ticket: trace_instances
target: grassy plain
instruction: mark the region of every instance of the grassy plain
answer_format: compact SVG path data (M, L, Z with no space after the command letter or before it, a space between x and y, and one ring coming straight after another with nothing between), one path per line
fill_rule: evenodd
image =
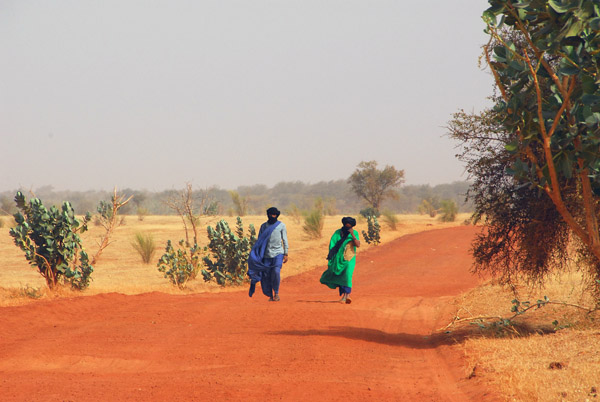
M176 216L146 216L142 222L135 216L125 216L125 223L116 229L112 238L112 242L104 251L94 267L91 285L83 294L88 295L111 292L127 294L137 294L155 291L178 294L182 292L175 287L157 270L156 262L163 253L168 239L175 244L181 239L185 239L185 231L180 218ZM44 281L35 268L28 265L21 251L14 244L7 231L12 219L4 216L5 226L0 232L0 306L23 304L31 300L31 296L43 298L58 297L46 291ZM300 273L325 264L330 235L341 226L341 216L326 216L321 239L308 239L302 228L304 221L290 216L281 215L280 220L286 224L290 247L289 262L283 266L282 278ZM457 226L468 218L468 214L459 215L455 222L445 223L425 215L399 215L399 223L396 231L389 230L382 222L381 241L385 243L404 235L430 229ZM136 233L151 233L158 247L151 264L143 264L140 256L132 246ZM83 244L90 257L96 253L104 229L90 222L88 231L82 235ZM231 228L235 228L236 217L208 217L202 216L198 226L199 244L207 245L206 226L214 226L221 219L225 219ZM189 282L185 293L235 291L239 288L224 288L213 283L205 283L202 278ZM242 218L246 230L253 223L257 231L266 218L262 216L246 216ZM365 219L357 219L358 223L356 228L360 233L368 228ZM363 242L363 250L372 247ZM75 295L64 290L61 295Z

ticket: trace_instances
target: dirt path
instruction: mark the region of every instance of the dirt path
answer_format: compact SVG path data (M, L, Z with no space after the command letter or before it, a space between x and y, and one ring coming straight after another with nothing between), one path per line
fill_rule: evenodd
M472 227L458 227L406 236L386 245L359 254L354 280L353 303L349 305L336 304L337 293L317 282L323 268L283 280L280 303L269 302L260 293L250 299L245 292L178 296L155 293L132 296L109 294L0 308L0 401L147 401L229 400L398 401L466 401L490 397L472 380L466 380L464 365L450 338L430 333L448 320L452 307L447 304L453 296L477 284L478 279L469 274L471 259L467 252L476 229Z

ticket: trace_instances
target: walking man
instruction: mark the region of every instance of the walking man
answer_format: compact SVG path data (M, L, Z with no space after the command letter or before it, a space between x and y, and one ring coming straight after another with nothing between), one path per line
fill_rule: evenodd
M288 262L288 243L286 227L283 222L277 221L281 211L274 207L272 207L266 210L268 220L260 226L258 238L251 250L248 260L248 275L251 281L249 292L249 296L252 297L255 291L256 282L260 282L263 294L269 297L269 301L279 301L280 271L281 273L282 264Z

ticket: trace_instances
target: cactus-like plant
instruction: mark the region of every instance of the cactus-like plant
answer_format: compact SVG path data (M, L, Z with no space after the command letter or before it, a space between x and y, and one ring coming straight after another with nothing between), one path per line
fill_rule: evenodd
M70 284L73 289L82 290L88 287L93 269L89 262L89 257L83 249L79 234L87 231L87 225L91 217L88 212L81 223L75 216L74 211L69 202L64 202L60 210L54 206L47 210L40 199L34 197L27 203L25 197L21 192L17 192L15 198L16 206L20 211L13 215L17 225L9 230L15 244L25 252L25 256L30 265L37 267L40 273L44 277L49 288L54 290L58 285Z
M379 245L380 241L380 226L378 222L377 217L373 215L369 215L367 218L368 229L367 232L363 231L362 232L364 240L369 244Z
M211 281L213 278L219 284L223 286L230 284L240 285L244 282L248 268L247 261L250 251L256 240L256 232L254 226L251 224L248 231L248 236L244 236L244 230L242 220L238 215L236 229L234 233L225 220L220 220L214 229L210 225L207 228L209 243L205 250L210 250L210 255L204 256L203 261L207 268L201 271L205 281Z
M184 289L188 281L195 279L201 267L201 248L196 244L188 249L186 240L179 240L179 248L175 250L170 239L168 240L165 252L161 257L157 265L158 271L163 273L165 278L167 278L180 289Z

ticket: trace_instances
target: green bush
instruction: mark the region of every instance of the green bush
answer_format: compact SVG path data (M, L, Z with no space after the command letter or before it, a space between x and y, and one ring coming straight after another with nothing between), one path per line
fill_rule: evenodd
M158 271L163 273L165 278L167 278L180 289L184 289L188 281L195 279L201 268L201 250L197 244L191 247L187 246L185 240L179 240L179 248L175 250L170 239L168 240L165 252L161 257L157 265Z
M451 200L442 200L441 203L441 214L439 219L443 222L451 222L455 221L458 211L458 207L455 201Z
M210 281L214 279L217 283L223 286L232 284L239 285L243 283L246 279L246 274L248 269L247 262L250 251L256 240L256 232L254 226L250 224L247 237L244 234L242 219L238 216L236 220L236 232L232 232L228 224L225 220L220 220L214 230L210 225L207 228L209 243L205 250L210 251L210 255L204 256L203 261L207 268L201 271L205 281Z
M132 246L138 253L141 256L143 263L148 264L151 260L156 250L156 245L154 241L153 236L149 233L144 234L140 233L136 233L134 239L134 240L131 244Z
M367 218L371 216L379 217L380 216L380 212L376 209L372 207L370 207L360 210L359 214L363 216L365 218Z
M376 216L367 216L368 232L362 231L363 237L366 243L376 245L380 244L380 226Z
M57 286L69 283L73 289L82 290L88 287L93 269L89 262L89 257L83 249L79 234L87 231L87 225L91 217L88 212L81 223L75 216L74 211L69 202L64 202L60 211L54 205L48 210L38 198L32 198L27 204L24 196L21 192L17 192L15 199L17 207L20 211L14 215L16 226L10 229L9 233L18 247L25 252L25 256L30 265L35 266L46 281L49 288L54 290Z
M324 223L324 218L321 210L315 209L305 215L305 222L303 226L303 231L307 234L309 238L313 239L322 238L322 231Z

